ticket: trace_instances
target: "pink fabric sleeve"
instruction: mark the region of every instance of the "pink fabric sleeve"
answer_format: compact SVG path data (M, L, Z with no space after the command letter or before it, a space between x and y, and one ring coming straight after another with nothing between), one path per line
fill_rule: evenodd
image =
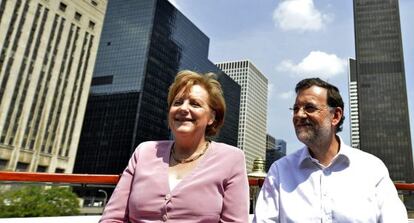
M131 187L135 172L135 168L137 163L138 157L138 151L140 146L135 150L135 151L130 159L127 167L124 171L108 203L105 208L101 218L99 222L101 223L118 222L128 222L128 203Z
M234 163L228 163L231 169L230 176L227 181L225 185L225 189L224 194L222 211L221 215L220 222L235 222L246 223L248 222L249 200L249 188L244 155L240 150L235 154L230 154L236 156Z

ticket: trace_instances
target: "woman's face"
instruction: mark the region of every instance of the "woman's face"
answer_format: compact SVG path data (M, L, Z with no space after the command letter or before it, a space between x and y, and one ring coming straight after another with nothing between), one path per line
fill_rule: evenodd
M183 94L184 88L177 94L172 103L169 112L169 125L176 138L177 137L184 136L189 136L194 137L198 135L204 138L205 136L205 131L206 127L214 122L214 112L209 106L209 94L202 86L198 85L193 85L190 90L187 96Z

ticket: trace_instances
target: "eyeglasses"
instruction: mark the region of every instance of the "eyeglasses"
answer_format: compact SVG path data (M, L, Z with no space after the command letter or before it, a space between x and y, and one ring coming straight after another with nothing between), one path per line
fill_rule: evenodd
M315 113L327 108L331 108L330 106L326 105L321 106L317 106L313 104L306 104L303 106L294 105L293 108L289 108L292 112L293 110L293 114L295 114L299 113L300 110L303 109L304 113L309 114L307 115Z

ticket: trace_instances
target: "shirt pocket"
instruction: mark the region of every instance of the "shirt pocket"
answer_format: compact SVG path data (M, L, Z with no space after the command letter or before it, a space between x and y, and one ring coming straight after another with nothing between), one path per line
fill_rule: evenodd
M332 198L332 211L333 217L336 221L341 222L362 222L366 223L373 222L378 222L376 221L378 214L378 205L376 200L375 193L368 191L357 191L357 190L348 193L344 192L333 197Z

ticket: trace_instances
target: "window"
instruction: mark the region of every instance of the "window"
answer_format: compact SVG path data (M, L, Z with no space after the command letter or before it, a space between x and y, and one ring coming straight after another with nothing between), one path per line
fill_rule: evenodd
M28 170L29 164L27 163L18 162L16 168L16 170L14 171L19 172L26 172Z
M2 159L0 159L0 170L5 170L7 168L8 160Z
M36 172L47 172L47 166L45 166L39 165L37 168Z
M55 171L55 173L64 173L65 171L65 169L60 168L56 168Z
M60 2L59 6L59 10L62 10L60 11L65 12L67 7L67 5L61 2Z
M89 21L89 28L93 30L95 27L95 23L93 21Z
M82 16L79 12L75 12L75 17L74 18L79 21L80 21L80 20Z
M95 0L91 0L91 4L95 6L98 6L98 4Z
M93 77L91 85L93 86L97 85L101 85L112 84L113 82L113 76L102 76L100 77Z

